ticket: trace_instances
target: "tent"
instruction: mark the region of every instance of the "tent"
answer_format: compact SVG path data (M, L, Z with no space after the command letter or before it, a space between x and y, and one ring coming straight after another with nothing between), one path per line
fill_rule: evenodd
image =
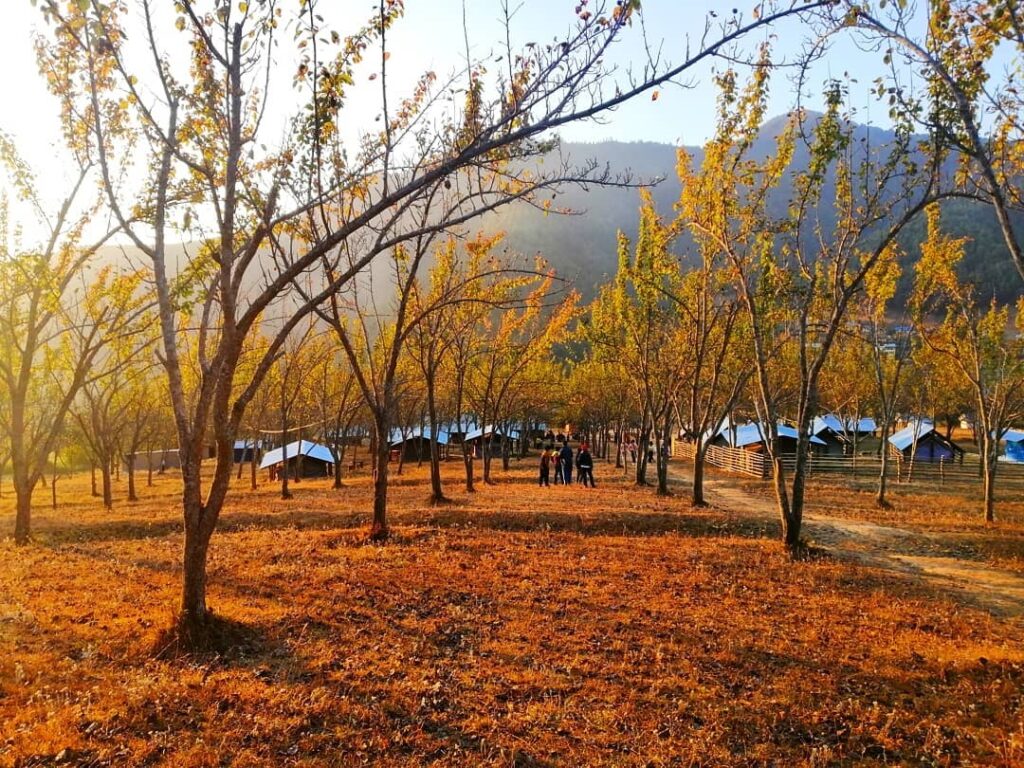
M429 459L430 453L431 432L430 428L418 428L404 435L400 430L392 430L389 443L391 448L392 458L397 458L396 453L403 452L405 460L418 460L421 456L425 460ZM437 441L439 445L441 459L446 459L448 454L449 434L441 428L437 436Z
M266 452L260 464L261 469L273 467L279 469L286 454L291 476L312 477L329 477L333 469L334 460L329 447L307 441L302 440L290 443L284 448L279 448ZM298 461L301 454L302 460Z
M1003 452L999 457L999 460L1012 463L1024 463L1024 431L1016 430L1006 430L1001 439L1005 444Z
M503 444L512 442L519 438L519 430L504 430L493 425L488 425L483 428L476 427L465 434L465 441L474 445L474 450L477 457L481 457L485 445L489 445L492 456L500 453Z
M740 425L725 424L710 442L711 445L739 448L753 452L763 452L765 448L765 434L760 423L754 422ZM778 428L779 448L782 453L795 453L798 436L797 430L789 425L779 423ZM811 435L810 440L812 448L822 449L826 447L825 441L818 437Z
M252 461L254 449L258 453L258 447L255 441L249 440L235 440L233 448L233 459L235 463L246 463Z
M912 456L918 462L963 461L964 450L953 442L936 431L932 422L925 420L915 420L903 429L889 437L889 450L892 455L899 456L909 460ZM916 451L914 449L916 434Z

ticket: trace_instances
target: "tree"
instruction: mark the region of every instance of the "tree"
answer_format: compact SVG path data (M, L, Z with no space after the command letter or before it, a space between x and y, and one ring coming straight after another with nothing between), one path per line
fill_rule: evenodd
M900 275L899 259L894 249L882 255L874 270L865 277L865 291L859 306L859 316L862 341L867 347L874 387L874 397L878 421L880 466L876 502L879 509L892 507L887 498L888 463L889 459L888 440L904 394L906 371L911 364L913 340L909 323L902 323L902 329L890 332L887 320L887 311L895 294Z
M992 206L1004 239L1018 272L1024 277L1024 242L1011 214L1024 208L1024 126L1018 118L1024 109L1024 94L1018 88L1024 69L1024 14L1014 0L933 0L927 4L927 25L921 25L914 6L905 2L860 3L842 10L845 22L865 33L876 48L883 50L891 75L877 81L878 94L889 101L892 114L902 120L911 120L932 137L931 153L942 162L951 151L956 165L957 195ZM1009 65L996 64L1001 54L1006 54ZM892 61L902 59L910 66L896 67ZM835 11L827 12L833 25ZM921 79L925 87L918 87L915 78Z
M1010 307L998 305L994 299L988 306L979 302L972 287L960 281L955 270L963 255L963 239L952 238L942 232L938 206L928 208L928 234L918 266L912 305L915 321L926 346L952 363L969 384L975 398L979 443L984 476L984 513L987 523L995 520L995 484L1000 440L1014 420L1024 416L1024 326L1024 299L1016 309L1016 329L1011 321ZM941 315L941 322L932 322L931 315Z
M544 265L538 260L535 278L519 285L520 295L508 298L511 306L496 309L483 318L478 332L483 341L469 361L471 369L469 399L479 420L484 484L492 484L492 440L494 433L499 432L503 444L507 439L507 423L516 390L531 367L550 355L553 345L560 340L577 311L578 295L573 291L558 297L556 275L550 271L542 277Z
M412 286L411 299L413 311L420 319L412 327L407 350L422 374L429 431L431 488L430 503L437 504L446 502L441 481L439 440L442 424L439 411L438 379L442 371L447 370L455 348L488 309L502 302L502 296L509 291L511 281L502 279L506 269L490 254L501 236L487 237L479 236L465 245L463 258L455 238L450 238L436 250L426 286L420 286L418 278Z
M624 377L632 383L641 418L640 447L645 456L638 457L636 483L645 484L646 450L650 437L655 440L659 494L668 494L667 453L677 401L684 382L685 354L680 323L682 278L678 261L668 250L673 233L657 214L649 194L645 191L642 196L639 231L635 248L621 232L619 238L619 264L614 283L596 301L592 311L592 333L597 343L613 356Z
M769 69L757 68L747 87L740 92L730 71L718 78L722 94L717 136L707 145L702 170L707 188L721 191L705 201L703 214L689 219L696 233L717 243L731 267L734 285L751 332L757 410L762 424L786 546L799 546L810 446L810 426L820 407L820 376L838 334L846 326L849 308L863 289L865 279L894 246L898 234L927 204L938 197L936 168L913 161L915 141L906 123L897 126L894 140L882 152L854 141L849 117L844 112L844 88L834 81L826 89L826 112L811 123L798 111L779 137L776 155L761 161L752 150L764 113ZM798 435L790 485L778 447L779 402L786 375L795 383L794 422ZM768 194L785 178L798 143L809 156L807 169L794 174L792 198L785 214L776 216L767 205ZM835 223L826 230L818 210L824 205L834 206Z

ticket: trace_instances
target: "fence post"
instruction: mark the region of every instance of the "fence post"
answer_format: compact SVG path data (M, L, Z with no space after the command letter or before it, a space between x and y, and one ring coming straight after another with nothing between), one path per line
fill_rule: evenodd
M944 457L940 457L939 467L940 481L940 487L944 486Z

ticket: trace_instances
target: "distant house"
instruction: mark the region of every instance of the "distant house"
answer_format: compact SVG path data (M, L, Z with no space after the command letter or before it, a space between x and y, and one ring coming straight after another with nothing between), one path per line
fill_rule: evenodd
M741 448L748 451L760 453L765 451L766 433L759 422L752 422L740 425L725 424L711 440L709 444L724 447ZM779 424L777 428L779 448L780 453L796 454L798 431L794 428L784 424ZM817 436L811 435L810 440L813 449L822 450L827 448L826 442Z
M890 454L909 460L912 456L916 462L940 462L963 461L964 450L955 443L936 431L932 422L925 420L916 420L888 438Z
M464 437L465 442L472 444L476 456L481 458L485 446L489 446L492 455L500 454L504 444L513 442L519 438L519 432L515 430L504 430L493 425L488 425L482 429L478 427L466 433Z
M815 418L811 427L811 434L823 440L826 444L826 453L832 455L845 455L851 451L856 440L874 435L877 428L876 422L872 418L850 419L845 420L834 414L830 413Z
M405 460L429 459L430 453L431 432L429 428L421 429L417 428L404 436L400 430L393 430L390 436L390 446L392 459L396 459L403 454ZM439 430L437 438L442 461L448 458L449 434L445 431Z
M253 460L254 453L259 454L258 444L252 440L236 440L233 449L233 459L235 463L247 463Z
M1012 463L1024 463L1024 431L1016 430L1006 430L1001 439L1004 444L1003 452L999 455L999 460Z
M306 478L329 477L333 471L333 458L329 447L303 440L292 442L284 448L279 448L266 452L260 464L260 469L272 468L272 474L280 473L286 454L290 477L300 476Z

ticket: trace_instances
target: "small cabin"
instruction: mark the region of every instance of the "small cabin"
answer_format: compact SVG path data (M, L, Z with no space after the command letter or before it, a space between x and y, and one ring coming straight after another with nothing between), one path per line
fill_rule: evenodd
M481 459L485 447L489 447L490 455L495 456L501 454L504 446L508 445L510 452L514 442L519 438L518 430L505 430L488 424L486 427L473 429L465 435L465 441L473 446L474 455Z
M422 430L418 428L404 436L400 430L392 431L390 445L390 452L391 460L397 460L401 457L406 461L429 460L430 456L431 430L427 428ZM446 460L448 456L449 436L447 432L439 430L437 438L441 460Z
M1010 463L1019 463L1024 464L1024 431L1009 429L1002 435L1001 440L1003 447L998 460Z
M756 453L765 453L766 432L758 421L740 425L725 424L711 440L710 445L725 447L739 448ZM779 452L783 454L795 454L797 449L798 433L796 429L785 424L779 424L777 428ZM812 452L820 452L827 447L825 441L813 434L810 438Z
M964 450L955 443L938 432L930 421L921 420L912 422L907 426L889 437L889 450L891 455L918 462L938 463L943 462L963 462Z
M260 464L260 469L269 469L272 481L279 473L286 461L289 471L289 477L320 478L332 476L334 459L329 447L307 441L301 440L293 442L282 448L278 448L267 452Z

